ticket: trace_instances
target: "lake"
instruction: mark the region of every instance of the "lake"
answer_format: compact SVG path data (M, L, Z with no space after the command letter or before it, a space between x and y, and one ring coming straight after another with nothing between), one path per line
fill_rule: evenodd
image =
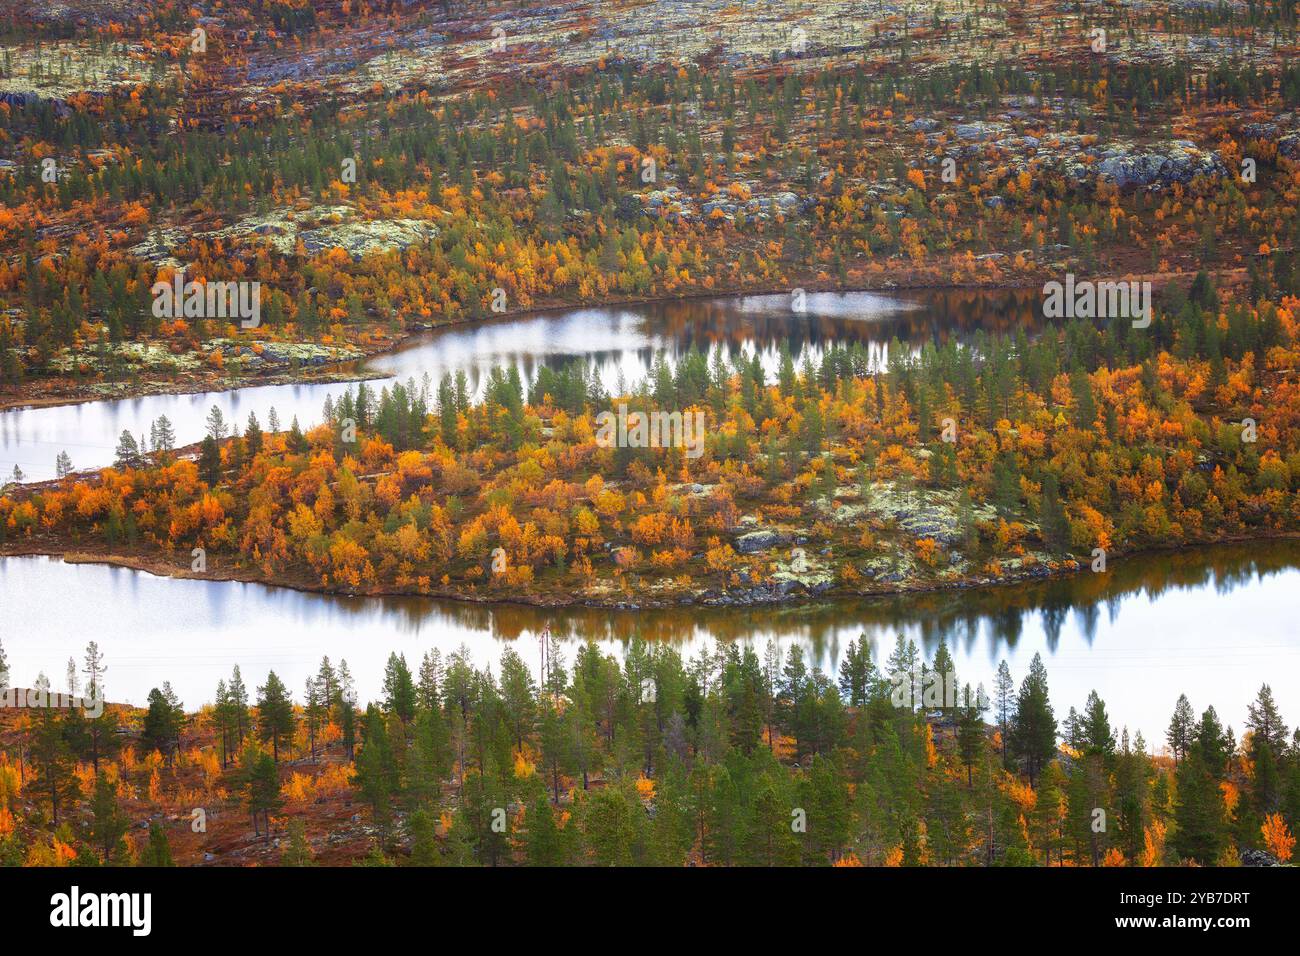
M80 661L87 641L96 640L107 658L109 698L141 704L151 688L168 679L188 707L212 700L216 683L238 662L251 689L273 668L298 697L323 654L348 661L363 700L378 694L386 657L396 650L413 666L432 647L446 654L465 644L478 665L495 664L503 646L510 642L538 674L538 636L545 624L566 640L565 657L572 663L576 641L593 640L617 656L634 637L670 642L688 657L718 640L743 641L761 654L768 640L804 645L811 663L833 672L848 641L865 633L882 661L899 633L916 640L930 658L942 637L952 649L959 680L990 689L998 662L1006 658L1018 685L1035 651L1043 654L1058 720L1095 688L1107 703L1113 725L1141 729L1150 745L1159 744L1178 695L1186 692L1198 712L1211 703L1238 732L1259 685L1269 681L1286 717L1294 721L1300 694L1300 629L1295 626L1296 593L1300 588L1300 541L1277 541L1144 555L1111 563L1109 571L1023 585L752 609L698 607L637 612L582 608L555 611L512 605L479 605L420 598L366 598L323 595L253 584L163 578L127 569L33 557L0 559L0 620L14 684L29 685L42 670L59 689L69 655Z
M865 633L882 661L899 633L914 638L930 658L942 636L952 648L960 680L992 687L992 676L1004 657L1019 684L1035 651L1043 653L1059 719L1095 688L1108 704L1113 724L1142 730L1151 745L1159 743L1179 693L1187 693L1198 711L1214 703L1224 721L1241 730L1247 704L1267 679L1290 720L1300 719L1300 630L1293 621L1300 584L1300 542L1262 542L1142 556L1111 564L1110 572L1015 586L757 609L711 608L628 612L587 609L548 611L513 605L479 605L421 599L348 598L236 583L166 579L130 570L33 558L0 559L0 632L16 685L30 684L42 670L60 689L68 656L81 659L87 641L98 641L108 660L109 697L142 704L150 688L168 679L191 708L211 700L216 683L237 662L251 688L273 668L297 694L324 654L349 661L363 699L377 694L388 652L403 652L413 667L429 647L449 652L464 644L478 664L495 663L504 642L511 641L537 670L538 634L547 623L570 643L591 639L618 654L633 637L672 642L689 656L718 640L805 645L813 663L833 671L848 641ZM639 380L661 350L674 358L689 351L758 354L772 373L783 343L798 357L838 344L862 342L880 363L895 339L912 349L977 333L1038 328L1038 296L1022 293L929 292L891 296L860 293L808 295L806 312L794 313L788 296L758 296L559 311L430 332L357 368L392 381L464 371L476 391L494 365L512 365L530 380L543 364L585 362L609 388ZM109 464L119 431L147 432L151 420L166 413L183 444L199 439L211 404L241 424L255 410L264 425L273 406L285 427L296 414L304 428L320 420L323 403L345 385L271 385L203 395L164 396L0 413L0 475L17 461L32 479L51 476L55 455L66 448L77 467Z
M775 373L782 342L799 358L834 344L863 343L876 362L883 362L894 338L913 348L983 329L990 331L1037 327L1039 296L1026 293L942 291L893 296L868 293L816 293L807 295L804 313L793 312L789 295L684 300L624 307L554 311L446 329L417 336L398 349L355 365L359 374L381 375L374 387L428 375L434 386L443 375L464 371L476 394L494 366L515 366L529 382L542 365L581 362L598 373L607 389L615 389L620 377L630 386L642 378L660 351L675 359L693 348L705 353L759 354L769 372ZM210 407L219 406L227 421L243 427L252 411L265 429L272 407L286 429L295 415L304 429L320 422L326 397L336 398L348 385L334 383L254 386L229 391L143 397L0 412L0 476L8 477L17 463L29 482L53 478L57 454L66 450L77 470L110 466L121 431L147 436L152 421L166 414L181 445L201 440Z

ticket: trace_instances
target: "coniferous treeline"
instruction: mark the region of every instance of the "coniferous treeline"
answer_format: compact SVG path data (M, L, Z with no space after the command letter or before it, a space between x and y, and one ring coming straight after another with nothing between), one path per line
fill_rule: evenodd
M1198 719L1185 695L1179 698L1161 749L1114 726L1097 693L1059 720L1050 698L1046 668L1037 654L1018 687L1004 661L989 696L961 684L942 640L930 662L901 637L881 667L866 640L849 642L835 679L807 662L800 645L756 651L728 643L685 660L673 648L633 640L621 662L590 644L579 646L570 667L560 641L548 641L539 680L512 647L504 649L497 668L475 668L464 649L445 657L430 651L413 672L402 656L390 655L380 698L360 710L348 670L325 659L298 702L272 671L252 704L238 668L218 685L215 706L188 717L165 685L151 692L144 713L112 711L106 726L139 728L124 739L142 751L129 759L100 746L94 772L73 769L91 759L84 719L47 710L18 739L29 780L0 799L0 811L19 824L0 834L0 859L19 863L53 831L80 863L128 862L132 854L120 839L134 775L149 775L149 802L166 802L166 785L182 786L185 738L191 763L205 766L264 839L289 824L290 845L281 862L302 864L327 845L312 811L324 801L331 768L352 767L355 794L370 810L369 864L709 865L1225 865L1260 851L1287 862L1300 816L1300 731L1292 736L1266 684L1249 707L1240 741L1209 706ZM137 855L143 862L171 852L160 829ZM11 745L0 778L14 771Z

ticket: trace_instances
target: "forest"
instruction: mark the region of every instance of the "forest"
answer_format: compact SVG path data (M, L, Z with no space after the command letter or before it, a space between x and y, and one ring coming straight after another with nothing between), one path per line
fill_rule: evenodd
M1267 683L1247 709L1239 738L1210 705L1198 715L1185 695L1176 700L1163 742L1114 727L1097 693L1058 716L1038 654L1018 685L1003 660L990 693L961 684L943 641L928 662L902 637L880 663L867 640L850 642L836 675L809 664L800 646L755 648L726 642L686 660L671 646L635 639L618 659L590 643L577 648L570 665L563 642L546 638L540 681L512 645L501 650L496 668L472 666L467 649L414 662L390 655L380 697L361 708L346 662L324 659L297 699L272 670L251 692L237 665L217 686L212 702L188 712L165 682L150 692L145 709L111 705L95 718L75 709L0 710L0 861L12 865L133 865L240 864L402 866L1075 866L1138 867L1289 862L1300 817L1300 727L1292 736ZM103 698L110 666L92 642L82 664L69 660L67 692Z
M1297 300L1227 303L1203 272L1189 289L1165 296L1150 329L1084 319L1052 324L1039 334L976 335L970 345L891 347L887 369L871 370L861 347L833 347L798 367L786 351L771 382L755 356L689 353L673 366L661 357L644 381L612 397L579 366L542 369L526 387L516 370L493 369L480 402L471 402L463 375L372 390L365 382L322 409L322 424L305 430L296 421L230 423L214 408L202 443L178 450L166 418L154 422L151 436L120 435L115 467L38 484L14 485L0 497L0 553L95 554L163 573L261 581L352 593L398 593L631 606L696 602L743 603L984 583L1074 571L1104 572L1107 559L1154 548L1296 533L1300 508ZM600 440L594 419L621 404L637 410L699 411L706 422L703 453L692 458L684 447L615 447Z
M338 92L304 80L251 88L248 77L268 50L224 32L202 56L187 49L171 4L161 4L139 24L112 24L86 49L38 48L29 70L65 71L76 56L106 56L135 37L155 71L140 81L56 97L10 98L0 107L0 219L0 386L11 403L22 397L131 394L152 381L227 386L259 373L231 340L269 358L281 342L382 351L415 329L548 305L760 289L1032 284L1063 271L1185 276L1200 270L1294 294L1300 140L1281 123L1300 102L1300 73L1286 58L1149 61L1134 41L1105 57L1072 56L1071 43L1086 47L1087 24L1064 12L1014 52L994 46L986 59L957 60L949 47L996 29L985 10L858 59L820 50L809 58L743 65L688 61L644 66L617 56L535 72L504 56L486 82L439 95L425 87ZM257 281L264 292L261 325L250 332L215 317L161 320L150 307L150 289L180 270L195 282ZM1212 27L1235 35L1295 38L1294 11L1264 5L1242 23L1229 7L1210 25L1188 11L1170 11L1162 22L1100 19L1112 32L1175 39ZM285 34L325 41L350 23L302 23ZM421 26L423 14L387 21L398 36Z
M1211 613L1242 607L1234 582L1286 589L1300 517L1300 0L816 0L483 0L9 0L0 11L0 669L0 867L63 868L156 867L1038 867L1111 869L1293 867L1300 820L1300 740L1288 595L1209 645ZM1103 293L1081 312L1048 290L1105 285L1147 305L1118 313ZM76 565L109 565L102 607L72 600ZM1097 623L1160 595L1187 618ZM51 676L50 648L71 632L86 651ZM361 679L322 642L351 613L346 648ZM990 687L964 672L987 636ZM657 328L620 329L671 303L681 310ZM1081 922L1053 885L1042 913ZM569 340L546 319L595 312ZM202 394L190 404L156 416L149 399ZM607 376L621 348L644 374ZM982 917L1023 898L994 887ZM1093 683L1071 652L1115 669ZM334 382L320 409L286 404ZM841 314L806 313L808 295L841 304ZM480 613L460 648L442 632ZM989 317L963 296L1006 296ZM216 310L222 288L250 314ZM1246 679L1215 666L1259 661ZM189 287L192 311L160 297ZM1241 549L1219 563L1202 545Z

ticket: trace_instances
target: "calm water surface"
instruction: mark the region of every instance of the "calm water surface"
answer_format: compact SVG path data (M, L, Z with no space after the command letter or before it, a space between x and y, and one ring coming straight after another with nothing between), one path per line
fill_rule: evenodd
M885 360L889 343L896 338L912 347L971 334L975 329L1004 330L1036 325L1035 300L1022 293L931 292L894 296L860 293L808 295L804 314L792 313L788 295L645 304L633 307L566 310L449 329L420 336L399 350L357 365L358 371L386 376L373 387L429 376L434 385L445 374L464 371L476 393L494 366L515 366L529 382L543 365L582 362L598 373L607 389L640 381L659 351L676 358L692 349L761 356L768 370L774 373L783 342L795 355L818 354L830 345L861 342L877 362ZM254 411L265 428L272 407L286 429L295 415L304 429L321 421L325 397L336 397L348 386L339 384L258 386L223 392L157 396L0 412L0 475L8 477L16 463L30 481L53 478L56 456L66 450L78 470L110 465L122 430L147 436L151 422L166 414L181 445L202 439L209 408L218 405L228 421L242 426Z
M15 684L30 684L42 670L59 687L69 655L80 659L87 641L98 641L108 660L109 697L141 704L151 687L169 679L188 706L210 701L217 681L237 662L251 687L273 669L298 693L323 654L348 660L363 699L378 694L388 652L402 652L412 665L431 647L448 653L464 644L479 665L494 663L508 642L538 671L538 635L545 624L564 637L569 662L578 641L593 640L618 656L634 637L669 642L689 656L720 640L745 642L761 652L768 640L804 645L812 663L833 671L848 641L865 632L882 660L899 632L916 640L929 658L942 637L953 650L960 680L991 687L998 661L1006 659L1018 684L1035 652L1043 653L1058 718L1095 688L1106 701L1114 724L1141 730L1152 745L1160 741L1178 694L1186 692L1198 711L1211 703L1239 732L1250 700L1264 680L1270 683L1290 723L1300 718L1300 630L1295 623L1300 577L1300 542L1276 542L1144 556L1113 563L1107 575L1089 574L1038 584L765 609L689 609L632 613L589 609L556 612L511 605L473 605L420 598L349 598L237 583L176 580L111 567L67 564L48 558L0 558L0 625Z
M1295 622L1300 580L1300 543L1274 542L1147 556L1112 564L1111 573L1022 586L752 610L706 609L630 613L579 609L560 612L417 599L346 598L234 583L167 579L129 570L35 558L0 559L0 634L16 684L29 684L43 671L59 687L70 655L80 660L88 640L98 641L108 660L110 697L141 704L151 688L168 679L190 707L210 700L217 682L237 662L253 687L273 668L297 692L323 655L348 659L363 698L377 694L388 652L401 651L413 665L430 647L447 653L464 644L479 665L493 663L509 641L537 668L537 636L547 623L570 644L592 639L617 655L636 637L671 642L689 656L719 641L801 643L820 667L833 671L848 641L865 633L882 660L900 633L917 640L929 658L942 637L952 647L960 680L992 686L993 671L1005 657L1018 684L1035 652L1043 652L1058 717L1096 688L1108 704L1113 720L1159 742L1178 694L1186 691L1198 711L1213 702L1223 719L1240 730L1247 704L1268 680L1291 723L1300 720L1300 629ZM658 351L758 354L771 372L783 343L798 357L838 344L861 342L880 363L895 338L908 346L1036 325L1034 299L1024 295L949 292L887 296L861 293L809 295L805 314L793 314L787 296L764 296L555 312L427 334L361 368L392 381L464 371L476 391L494 365L513 365L530 380L544 364L584 362L610 387L639 380ZM119 431L147 432L150 421L166 413L183 444L199 439L208 408L216 403L233 422L255 411L264 424L273 406L286 426L295 414L304 428L319 421L325 397L339 395L343 385L285 385L189 396L165 396L0 413L0 475L18 463L31 479L49 477L57 452L67 449L78 468L110 463Z

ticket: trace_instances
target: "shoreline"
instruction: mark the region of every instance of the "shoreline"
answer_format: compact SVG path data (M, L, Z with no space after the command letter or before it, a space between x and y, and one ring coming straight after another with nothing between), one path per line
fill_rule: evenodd
M616 296L592 302L549 301L527 309L483 316L468 316L407 331L401 338L385 347L363 352L361 357L319 366L323 374L306 376L281 373L247 377L228 384L212 387L192 383L178 388L167 388L170 382L145 383L113 397L88 395L84 396L0 397L0 413L170 395L218 394L250 388L302 384L340 384L391 378L383 373L365 373L359 368L355 374L338 371L338 367L354 363L362 365L377 357L395 354L412 345L420 336L449 329L466 327L498 321L534 318L550 313L581 309L594 309L789 293L791 286L784 284L780 286L735 287L696 291L676 296ZM909 292L936 292L1009 293L1034 289L1037 283L1015 282L991 284L916 283L892 282L883 287L841 286L835 283L811 280L801 287L811 293L896 295ZM1140 281L1149 279L1156 290L1191 278L1196 273L1177 272L1173 273L1140 273L1125 277ZM1244 270L1234 268L1217 270L1210 274L1221 279L1229 275L1238 276Z
M90 395L75 397L53 395L30 398L0 398L0 414L13 411L34 411L48 408L69 407L102 402L133 401L141 398L224 393L259 387L276 387L298 385L340 384L386 378L382 373L352 373L339 370L338 366L364 362L373 357L394 350L384 349L363 356L316 367L322 371L318 375L296 376L287 372L253 376L230 383L178 383L161 381L143 384L116 396ZM181 387L165 387L179 384Z
M421 598L467 605L511 606L541 610L581 609L628 612L696 608L787 609L823 603L988 589L1071 578L1091 572L1087 559L1074 558L1017 569L999 578L977 575L945 582L898 582L882 587L851 591L832 586L822 591L799 590L761 600L745 599L746 587L734 598L712 588L699 594L637 602L586 596L558 598L542 594L514 594L508 597L487 593L470 593L442 588L425 591L388 586L366 591L338 590L298 580L272 580L246 568L227 571L190 572L184 567L171 564L158 554L12 544L0 545L0 558L43 557L58 559L67 564L85 564L129 569L161 578L251 584L337 598ZM1181 554L1215 547L1300 539L1300 532L1282 531L1263 534L1233 535L1181 545L1157 546L1107 553L1107 565L1156 554Z

